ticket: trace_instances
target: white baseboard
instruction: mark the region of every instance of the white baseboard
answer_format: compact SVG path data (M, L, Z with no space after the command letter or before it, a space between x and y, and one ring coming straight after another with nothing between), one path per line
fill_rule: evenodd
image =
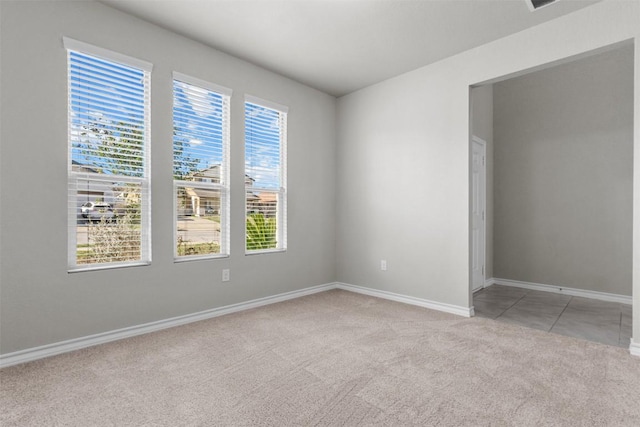
M623 295L607 293L559 286L513 280L507 279L494 278L489 280L492 280L493 284L516 287L534 290L557 293L612 302L614 302L632 305L632 297Z
M494 279L492 278L485 280L483 285L477 288L472 290L473 294L474 293L478 292L484 289L493 285L494 283Z
M165 329L207 319L280 302L337 288L335 283L330 283L249 301L167 319L83 337L0 355L0 368L27 362L76 350Z
M340 289L357 293L445 312L465 317L470 317L474 315L474 307L465 307L359 286L337 282L312 287L226 306L191 314L83 337L0 355L0 368L6 367L109 342L216 317L293 299L333 289ZM602 293L562 287L501 279L487 279L485 287L497 284L559 293L631 304L631 298L619 295ZM640 343L630 343L630 353L640 357Z
M321 285L217 308L213 309L130 327L50 344L0 355L0 368L11 366L36 360L84 348L157 331L190 323L267 305L297 298L337 288L349 291L424 307L468 317L473 316L473 309L466 308L378 290L341 283L329 283Z
M633 338L630 343L629 349L631 355L640 357L640 342L634 342Z
M335 288L357 293L408 304L436 310L439 311L455 314L460 316L469 317L473 316L473 307L470 308L432 301L420 298L385 291L359 286L343 283L337 283Z

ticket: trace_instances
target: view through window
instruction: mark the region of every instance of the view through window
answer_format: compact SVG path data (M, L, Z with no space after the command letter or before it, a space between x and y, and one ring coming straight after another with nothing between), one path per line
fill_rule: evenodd
M100 49L65 39L65 44L68 50L69 118L69 133L70 155L68 196L69 206L69 266L71 270L104 266L117 266L150 261L148 205L149 184L148 179L148 112L150 65L148 70L104 58L109 55ZM98 51L99 55L90 54L92 50Z
M245 104L245 181L246 225L246 249L247 253L263 251L282 250L286 249L286 146L287 108L270 102L247 96Z
M175 255L177 259L201 258L228 254L229 195L228 186L229 102L231 91L213 84L180 74L174 72L173 92L174 96L173 115L173 169L175 188L175 216L176 222Z

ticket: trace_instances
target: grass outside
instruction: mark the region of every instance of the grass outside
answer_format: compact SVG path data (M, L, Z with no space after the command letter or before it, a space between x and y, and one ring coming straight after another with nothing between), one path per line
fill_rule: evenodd
M122 262L140 260L140 254L139 249L130 250L128 254L123 251L119 253L112 253L107 259L100 259L100 251L93 250L96 245L85 245L78 245L76 253L76 264L95 264L105 262Z
M205 217L206 219L216 223L220 224L220 216L218 215L214 215L210 216L207 216Z
M182 242L177 245L178 256L204 255L211 254L220 254L220 245L215 242L198 243ZM83 244L77 246L76 261L79 264L89 264L96 263L96 254L92 248L93 245ZM120 261L125 261L124 255ZM137 259L137 256L132 258Z
M213 254L220 254L220 246L218 242L193 243L179 239L177 247L177 252L178 256L202 255Z

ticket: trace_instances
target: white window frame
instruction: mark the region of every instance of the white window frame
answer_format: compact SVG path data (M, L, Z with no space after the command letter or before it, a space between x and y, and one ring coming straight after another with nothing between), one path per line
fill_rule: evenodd
M277 247L270 249L247 250L246 239L247 226L246 226L248 205L247 202L247 187L245 183L245 189L244 202L245 200L244 213L245 218L244 225L245 234L244 245L245 255L255 255L260 254L285 252L287 249L287 184L287 124L289 107L245 93L244 107L245 157L244 161L245 173L245 177L248 172L246 168L246 131L247 127L246 118L246 104L252 104L276 111L281 114L280 141L279 147L280 155L280 187L276 191L272 188L251 187L252 190L270 192L277 194L276 231Z
M230 254L230 171L230 106L232 93L231 89L197 78L177 72L173 72L172 87L173 92L173 81L178 81L203 88L222 96L224 108L227 110L226 119L222 121L223 134L222 149L222 160L220 178L220 183L206 182L193 182L174 179L173 192L174 205L173 210L173 236L174 262L183 262L197 260L221 258L228 258ZM189 187L218 190L220 194L220 254L190 255L178 256L177 246L178 240L177 225L178 219L177 192L179 187ZM172 94L173 106L175 101Z
M67 89L68 93L67 104L67 122L68 191L67 195L68 203L68 273L148 265L151 264L151 226L150 149L150 96L152 64L148 62L106 49L72 39L67 37L63 37L63 45L67 52ZM143 177L135 177L73 171L72 164L72 120L71 99L72 91L70 82L71 74L70 70L71 64L70 55L71 51L96 57L143 71L145 77L144 98L144 132L142 161L143 165ZM112 182L134 183L140 185L141 199L141 214L140 259L133 261L87 264L77 264L77 207L76 198L71 198L70 193L72 188L77 188L77 182L86 180Z

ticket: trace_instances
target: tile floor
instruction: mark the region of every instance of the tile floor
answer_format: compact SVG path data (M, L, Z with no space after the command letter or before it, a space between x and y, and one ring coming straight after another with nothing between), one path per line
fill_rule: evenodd
M568 336L580 338L605 344L628 348L631 336L632 306L624 304L571 296L549 292L537 291L505 286L494 285L474 293L473 299L475 315Z

